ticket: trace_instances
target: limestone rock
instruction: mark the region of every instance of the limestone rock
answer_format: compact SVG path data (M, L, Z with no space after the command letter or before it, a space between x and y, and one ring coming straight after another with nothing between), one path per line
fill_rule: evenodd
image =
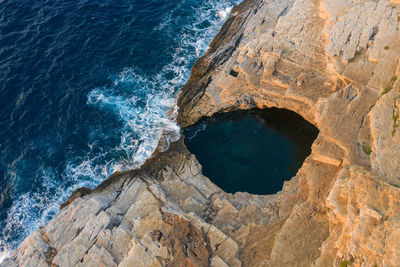
M139 170L113 175L93 190L81 190L75 193L51 221L34 231L2 265L7 266L188 266L337 266L348 262L355 266L396 266L400 260L399 224L400 204L400 135L399 131L400 93L400 40L399 21L400 7L397 0L320 0L246 0L235 8L203 56L194 63L191 75L178 100L179 108L178 123L183 127L193 124L204 116L241 109L279 107L295 111L319 128L320 132L312 147L312 153L305 161L295 177L285 183L281 191L274 195L262 196L245 193L227 194L202 175L201 168L195 157L188 152L182 140L172 144L168 151L156 154Z

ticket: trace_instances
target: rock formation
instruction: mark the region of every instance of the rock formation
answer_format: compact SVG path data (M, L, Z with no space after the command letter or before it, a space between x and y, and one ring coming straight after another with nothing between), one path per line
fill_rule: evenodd
M277 194L264 196L243 193L227 194L201 174L201 167L194 156L187 151L182 139L171 145L168 151L154 154L141 169L113 175L93 190L83 189L74 193L53 219L26 238L3 266L281 266L397 266L400 261L400 133L399 125L400 99L400 13L399 0L336 0L246 0L233 9L230 16L205 53L194 65L188 83L183 87L178 103L180 110L177 122L183 127L193 124L204 116L240 109L279 107L295 111L321 130L312 147L312 152L296 175Z

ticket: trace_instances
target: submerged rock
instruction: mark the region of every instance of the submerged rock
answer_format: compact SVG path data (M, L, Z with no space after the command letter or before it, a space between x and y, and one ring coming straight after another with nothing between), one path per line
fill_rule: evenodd
M261 196L246 193L226 194L202 175L200 166L195 157L186 150L182 140L172 145L168 151L154 155L140 170L112 176L93 191L84 190L63 207L53 219L26 238L3 266L164 266L168 265L219 266L327 266L351 263L357 266L396 266L400 260L399 226L400 200L400 159L399 107L400 43L399 20L400 8L395 1L278 0L274 1L246 0L235 8L205 54L194 65L191 76L178 101L180 109L178 121L182 127L190 126L201 118L217 113L241 109L278 107L295 111L321 130L313 145L312 153L305 161L295 177L284 184L282 191L274 195Z

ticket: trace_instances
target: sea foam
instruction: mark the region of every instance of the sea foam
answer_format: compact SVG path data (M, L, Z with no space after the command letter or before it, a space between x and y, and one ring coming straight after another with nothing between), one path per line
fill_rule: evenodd
M85 155L78 157L66 159L64 170L61 175L63 179L55 179L54 171L50 168L42 168L41 173L43 190L21 194L14 197L12 206L8 209L4 227L0 231L0 264L23 239L39 226L44 224L54 216L58 210L61 203L66 200L74 189L85 186L93 188L102 181L114 171L139 168L151 155L157 147L162 151L166 150L171 142L177 141L180 136L180 129L175 120L178 112L176 101L180 88L189 76L191 64L206 50L207 46L229 13L233 5L238 4L238 0L225 1L221 0L210 0L203 2L193 13L196 22L186 26L182 32L174 33L173 20L175 9L166 15L162 23L154 27L154 31L169 31L174 34L179 41L179 45L175 49L170 63L165 65L159 74L149 77L134 66L123 70L112 78L112 86L98 87L93 89L87 96L87 103L90 107L108 112L113 115L121 127L114 131L120 140L119 145L110 150L104 150L96 140L88 144L89 152ZM102 133L93 132L97 139L102 139Z

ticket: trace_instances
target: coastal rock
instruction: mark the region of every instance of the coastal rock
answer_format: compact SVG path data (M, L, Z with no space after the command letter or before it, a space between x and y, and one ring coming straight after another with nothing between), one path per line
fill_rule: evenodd
M297 173L277 194L264 196L245 193L227 194L202 175L200 163L186 149L182 139L171 145L166 152L154 154L140 170L113 175L93 190L81 190L72 196L52 220L29 235L1 266L188 266L336 266L342 264L356 266L397 266L400 259L399 225L400 203L400 135L399 131L400 83L397 78L400 74L400 7L396 1L294 0L247 0L235 7L204 55L195 62L191 75L178 100L179 111L178 122L182 127L192 125L205 116L241 109L278 107L291 110L301 115L320 130L311 153Z
M36 230L22 242L11 258L3 262L3 266L38 266L42 265L63 266L165 266L171 264L181 266L206 266L211 263L215 266L243 266L239 249L242 245L260 249L260 255L253 260L264 260L261 247L266 246L257 238L260 233L274 232L269 223L277 220L278 214L276 203L278 196L259 196L242 193L231 195L222 191L201 174L201 168L194 156L187 151L182 141L178 141L166 152L148 161L141 170L115 175L88 195L81 196L64 207L47 225ZM247 242L246 237L257 242ZM267 235L264 239L271 240L271 236ZM241 240L240 244L235 240Z

